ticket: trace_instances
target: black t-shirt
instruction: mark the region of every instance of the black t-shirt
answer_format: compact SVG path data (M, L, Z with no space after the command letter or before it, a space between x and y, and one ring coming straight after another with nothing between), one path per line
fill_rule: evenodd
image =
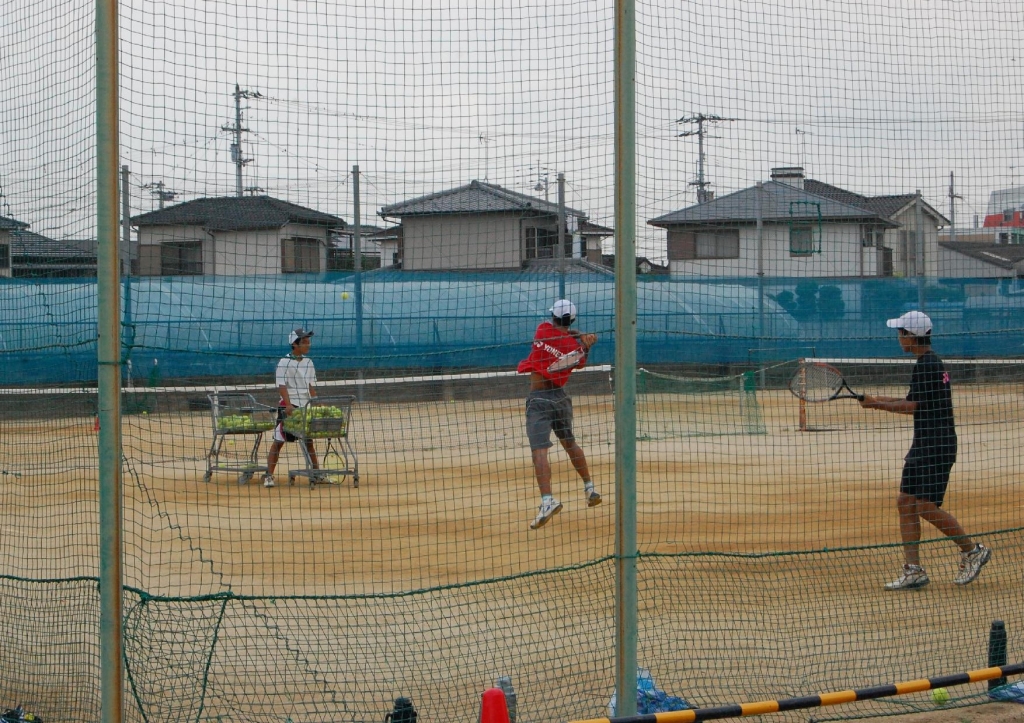
M914 434L912 446L907 456L908 460L926 457L956 457L957 443L951 393L950 377L942 361L934 351L930 350L918 358L913 370L909 393L905 399L918 403L913 414L914 424Z

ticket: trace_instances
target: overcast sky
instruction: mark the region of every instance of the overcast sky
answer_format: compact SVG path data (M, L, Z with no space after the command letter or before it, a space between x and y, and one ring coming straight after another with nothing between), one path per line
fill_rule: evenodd
M373 223L380 206L482 179L528 193L547 176L553 201L558 170L567 176L567 203L600 223L613 226L613 5L609 1L363 2L129 0L121 4L121 162L131 167L133 214L157 208L151 185L161 182L182 200L235 193L235 178L225 126L234 123L234 85L262 96L244 100L244 185L352 220L351 166L360 165L363 222ZM1016 0L952 2L925 0L870 2L712 0L689 3L666 2L637 4L638 241L642 255L664 257L664 235L645 220L696 203L697 139L679 137L681 117L702 113L736 119L717 125L707 140L706 176L719 196L767 179L771 166L804 164L810 177L869 195L922 191L929 202L948 215L949 172L957 173L958 218L966 224L985 211L990 191L1024 184L1024 4ZM92 1L0 0L0 211L54 237L91 236L94 198Z

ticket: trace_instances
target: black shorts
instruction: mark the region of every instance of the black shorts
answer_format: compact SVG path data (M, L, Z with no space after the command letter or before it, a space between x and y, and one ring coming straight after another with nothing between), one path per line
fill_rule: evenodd
M298 438L283 429L283 423L286 418L285 407L279 405L277 413L277 425L274 430L272 436L274 441L283 442L296 442Z
M949 455L907 459L904 464L900 488L900 492L931 502L940 507L943 501L947 488L951 470L956 459L955 455Z
M574 439L572 402L564 390L560 389L530 391L526 401L526 428L531 450L551 448L550 435L552 431L559 440L570 441Z

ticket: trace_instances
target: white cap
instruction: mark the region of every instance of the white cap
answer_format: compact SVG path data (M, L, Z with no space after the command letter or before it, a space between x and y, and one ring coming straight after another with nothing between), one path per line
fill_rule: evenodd
M566 299L561 299L556 301L549 311L554 317L563 318L568 314L570 322L576 319L577 311L576 306L570 301Z
M289 345L291 345L302 339L308 338L313 336L315 332L304 330L306 329L300 327L290 332L288 338Z
M924 336L930 334L932 330L932 321L925 313L918 311L908 311L898 318L886 321L888 328L902 329L915 336Z

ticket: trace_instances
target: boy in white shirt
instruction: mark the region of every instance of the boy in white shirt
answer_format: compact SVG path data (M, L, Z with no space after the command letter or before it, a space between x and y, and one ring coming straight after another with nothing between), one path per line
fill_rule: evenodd
M283 429L284 419L292 414L296 408L305 406L311 398L316 396L314 386L317 380L313 363L307 356L314 332L298 328L289 333L288 339L292 350L290 354L279 361L276 371L276 382L280 395L278 410L278 423L273 432L273 440L268 454L267 471L263 478L264 487L271 487L275 485L274 475L283 443L296 441L296 437ZM318 469L318 463L312 439L305 442L313 467Z

